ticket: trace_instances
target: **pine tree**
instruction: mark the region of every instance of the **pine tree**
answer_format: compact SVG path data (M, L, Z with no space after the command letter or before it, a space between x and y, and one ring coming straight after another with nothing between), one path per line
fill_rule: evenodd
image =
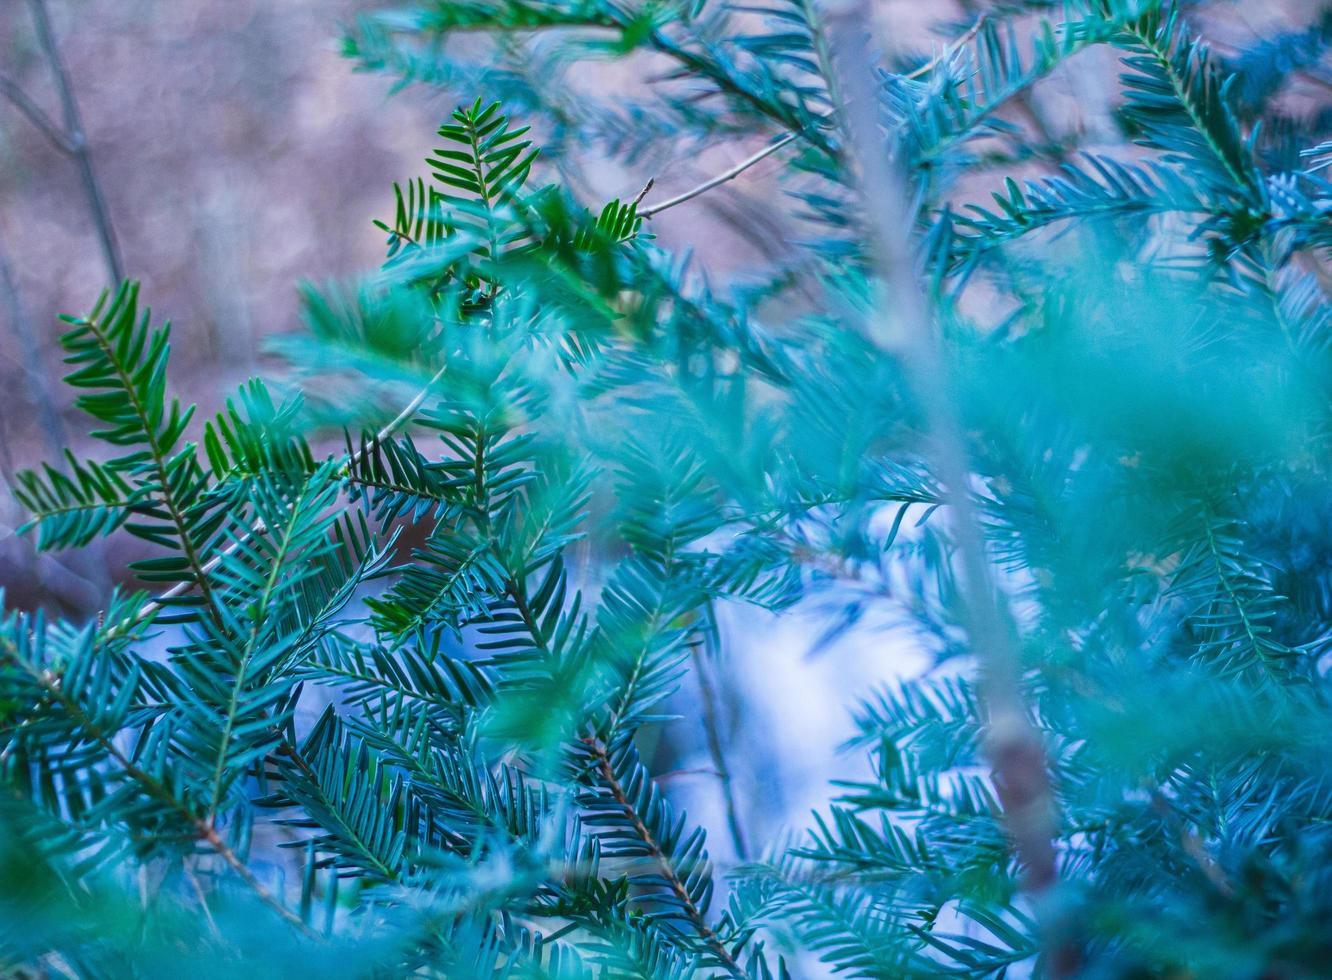
M307 292L307 333L274 341L290 369L270 385L255 379L205 423L170 393L170 335L127 282L67 324L67 382L105 451L22 474L16 489L41 549L79 548L112 533L136 536L153 553L129 568L142 591L116 592L87 624L11 609L0 622L0 959L19 975L177 975L182 962L212 974L486 977L789 977L821 967L851 976L1321 976L1332 886L1325 663L1328 601L1329 308L1317 275L1328 238L1327 146L1276 100L1289 65L1315 65L1331 35L1325 23L1220 60L1188 26L1189 5L1154 0L998 3L927 60L864 52L865 12L787 0L766 7L597 0L419 0L409 11L362 19L344 43L349 58L408 83L485 91L446 120L423 175L393 187L384 266L362 284ZM891 609L933 661L919 677L859 695L850 750L869 756L870 776L838 787L808 827L733 868L714 869L706 833L669 798L641 745L681 704L703 716L682 682L722 640L718 607L742 602L780 613L816 596L851 624L868 605ZM761 159L779 160L787 207L805 239L752 286L723 288L651 234L653 216L690 203ZM1143 152L1123 160L1042 145L1004 114L1044 78L1097 46L1122 59L1117 121ZM539 184L580 143L623 157L748 138L754 151L739 167L682 196L585 204L562 182ZM613 57L651 67L651 96L582 98L563 76L577 60ZM994 173L1051 156L1059 172L1019 182Z

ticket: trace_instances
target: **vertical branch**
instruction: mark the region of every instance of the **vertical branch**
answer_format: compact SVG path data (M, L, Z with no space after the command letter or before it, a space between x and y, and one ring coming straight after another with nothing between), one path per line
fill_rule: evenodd
M749 861L749 849L739 816L732 778L721 740L717 704L717 693L709 673L706 659L700 651L699 645L692 645L691 652L694 663L694 671L700 691L705 735L710 757L722 795L728 829L737 857L742 861Z
M40 348L21 298L17 280L2 241L0 241L0 298L10 322L14 341L20 351L21 361L42 434L51 458L59 458L66 447L64 427L57 409L55 396L41 360ZM107 582L100 550L93 547L63 562L36 554L30 545L15 541L23 552L36 582L43 586L50 586L76 608L95 609ZM0 430L0 476L12 487L15 468L6 433ZM54 575L59 581L51 584L48 575Z
M836 76L844 99L843 116L851 156L858 167L872 257L885 292L893 303L893 314L881 313L869 323L870 339L881 351L901 359L929 429L933 466L944 487L961 566L960 584L963 620L970 646L980 660L981 684L988 719L986 745L1007 829L1033 895L1046 892L1057 880L1051 793L1044 748L1025 710L1019 640L993 578L970 492L970 473L962 427L947 381L949 370L926 296L917 278L910 236L916 218L913 190L905 173L894 162L877 118L878 96L872 81L873 62L864 38L874 20L866 0L844 0L828 13ZM1065 975L1071 967L1052 962L1053 973Z
M76 164L96 230L104 260L113 286L124 279L123 267L114 230L96 174L91 153L65 65L56 42L45 0L29 0L39 44L47 61L55 82L62 110L65 144L56 143L66 150Z
M66 444L63 424L57 411L54 393L41 363L40 350L18 290L18 284L2 242L0 242L0 295L10 322L14 339L20 350L20 355L49 454L54 458L63 453Z

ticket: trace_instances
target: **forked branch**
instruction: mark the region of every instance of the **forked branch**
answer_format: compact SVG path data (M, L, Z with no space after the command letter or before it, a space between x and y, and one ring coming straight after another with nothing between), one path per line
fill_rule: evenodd
M0 93L58 149L75 163L87 200L111 284L119 284L124 278L123 265L114 229L97 176L68 72L57 44L45 0L28 0L38 42L53 78L61 106L62 123L57 123L9 76L0 74Z

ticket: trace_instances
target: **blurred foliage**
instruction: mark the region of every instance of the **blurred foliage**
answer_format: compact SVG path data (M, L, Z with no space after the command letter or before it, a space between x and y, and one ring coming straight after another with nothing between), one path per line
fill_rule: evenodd
M484 97L452 113L424 177L395 186L384 267L363 283L307 291L308 331L275 344L292 369L279 387L253 381L190 442L192 410L168 394L169 339L127 283L68 326L68 381L109 452L23 475L19 490L42 548L76 548L120 530L159 548L133 568L149 592L116 596L86 625L10 611L0 625L1 957L19 975L253 974L567 977L799 976L813 960L851 976L1325 976L1332 895L1326 660L1329 613L1329 309L1319 281L1329 198L1314 127L1275 107L1282 71L1316 64L1330 33L1318 26L1217 61L1173 4L1133 0L1002 3L929 62L874 66L883 143L912 181L918 270L948 357L944 386L965 424L973 497L1022 649L1023 694L1049 764L1059 883L1028 891L986 755L988 713L961 618L953 516L930 465L929 436L901 364L872 341L865 321L895 301L875 278L819 6L579 0L431 2L361 21L345 41L349 57L411 83L477 85L549 132L553 155L579 140L628 156L666 137L685 147L746 135L789 139L779 206L799 216L803 242L752 284L726 289L655 242L641 201L581 205L564 185L536 185L543 164L527 128ZM843 786L807 831L718 878L703 831L667 799L638 750L730 602L781 610L817 593L852 623L869 603L893 608L935 660L921 676L862 695L849 750L869 753L872 776ZM1144 151L1135 160L1088 156L969 206L961 196L1000 163L1042 153L1004 108L1070 59L1101 45L1123 58L1118 119ZM658 70L642 101L615 91L584 100L560 81L579 60L636 57Z

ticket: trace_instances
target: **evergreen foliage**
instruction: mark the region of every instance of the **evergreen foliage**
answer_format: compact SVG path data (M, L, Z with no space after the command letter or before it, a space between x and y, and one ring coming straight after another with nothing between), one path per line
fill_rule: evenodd
M308 290L306 333L274 341L291 369L272 388L255 379L202 427L170 391L169 337L127 282L67 325L67 380L104 451L23 473L15 487L41 549L76 549L112 532L133 535L152 553L130 567L144 591L116 592L87 624L9 609L0 621L0 961L19 976L259 975L603 978L850 976L1314 977L1327 972L1332 863L1327 634L1332 615L1329 308L1317 276L1329 238L1326 144L1275 104L1287 66L1318 64L1327 24L1218 59L1189 27L1190 4L1144 0L1002 3L931 58L840 67L821 3L424 0L357 23L344 44L349 58L408 84L473 86L486 93L451 113L424 175L393 186L384 266L362 285ZM841 784L807 827L736 866L715 867L706 833L665 792L643 744L680 710L702 716L683 681L726 641L717 610L738 603L781 613L810 598L836 610L835 631L885 609L933 659L920 676L860 695L847 750L869 757L865 778ZM581 204L565 183L536 183L578 143L629 159L746 138L774 152L801 245L752 285L725 289L653 239L651 198ZM883 145L910 182L917 273L947 359L943 385L962 420L970 486L948 488L934 470L929 421L902 362L875 342L869 320L902 300L880 282L853 148L844 134L837 69L872 71ZM984 651L965 630L966 581L950 493L973 500L1021 659L1021 697L1042 749L1058 881L1034 887L995 776ZM1004 112L1043 78L1107 46L1123 61L1117 119L1142 154L1073 156L1034 138ZM648 95L579 97L565 75L578 60L616 58L652 73ZM1020 181L1001 172L1035 159L1059 170Z

